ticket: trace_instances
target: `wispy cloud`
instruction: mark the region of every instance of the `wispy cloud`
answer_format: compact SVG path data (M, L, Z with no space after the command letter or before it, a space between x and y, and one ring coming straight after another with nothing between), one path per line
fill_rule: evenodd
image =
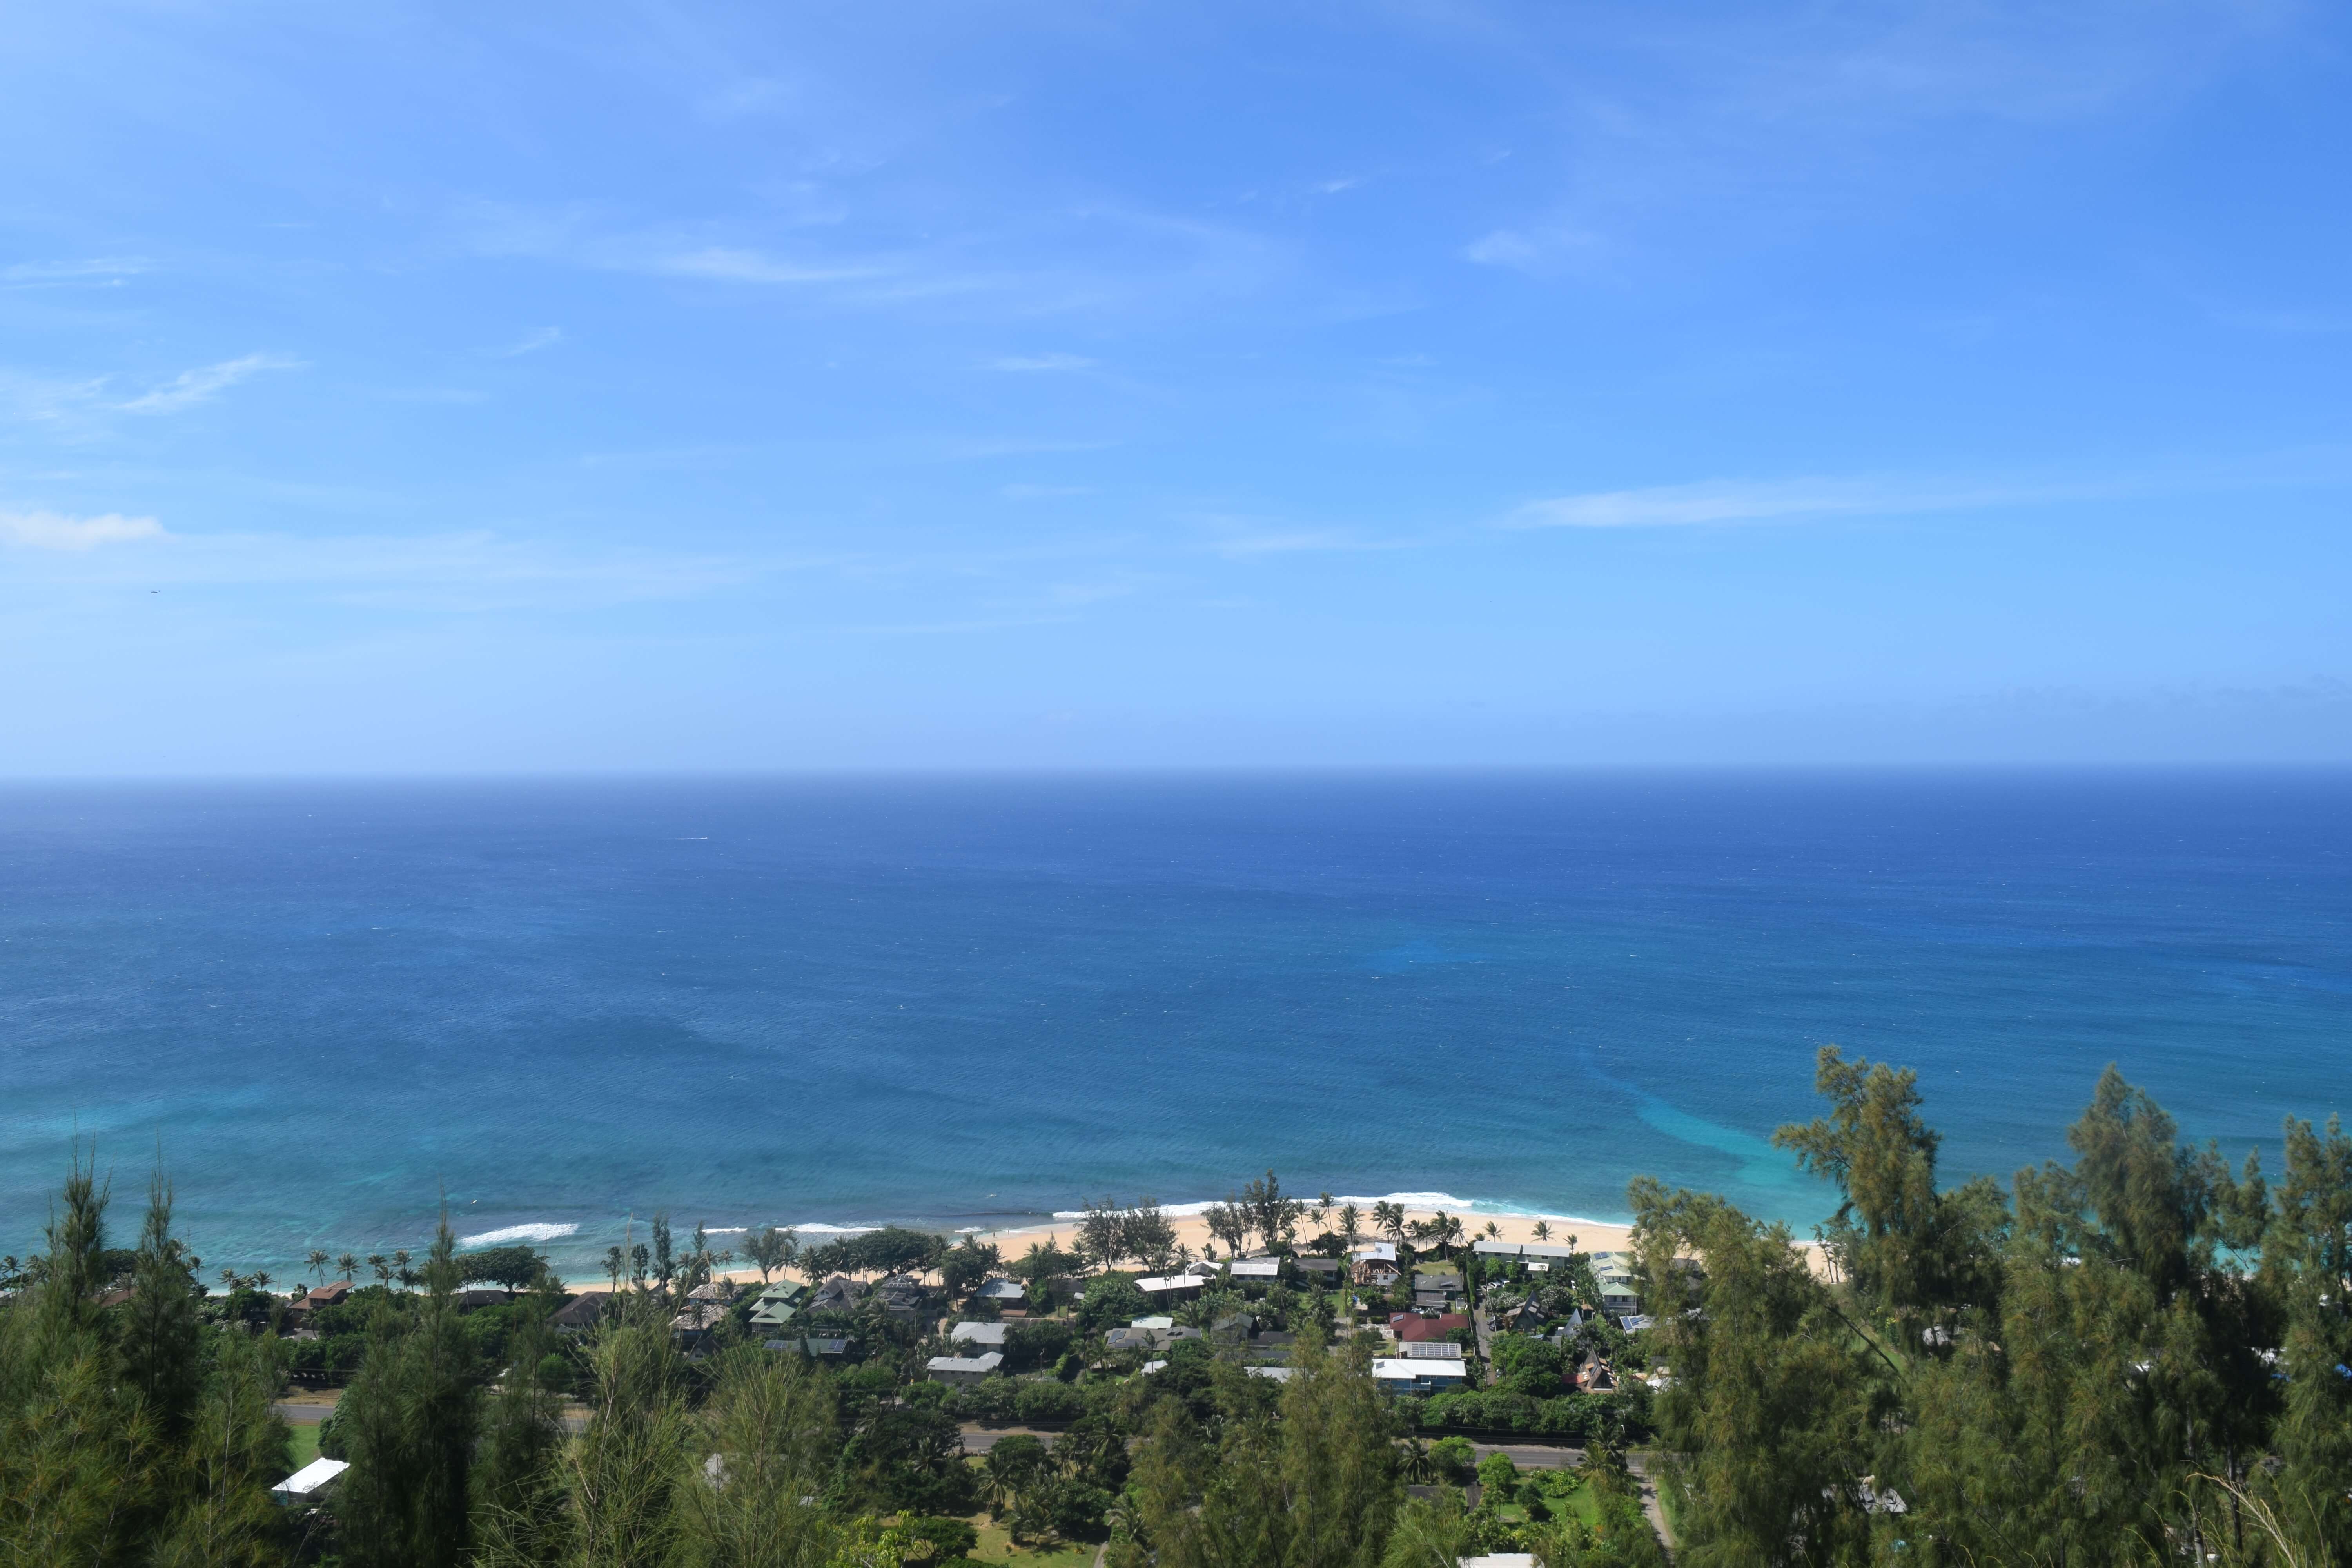
M1502 526L1517 529L1674 527L1862 514L1895 515L1955 510L1981 505L2068 499L2096 493L2084 487L2006 487L1908 483L1864 479L1821 478L1776 480L1727 479L1565 496L1527 502L1502 519Z
M119 411L145 414L173 413L207 401L225 390L265 370L300 368L302 362L287 356L257 353L184 372L173 381L136 397L113 405Z
M1008 373L1045 373L1078 371L1091 368L1097 363L1091 358L1066 353L1049 353L1041 354L1001 357L992 362L991 368Z
M879 260L815 263L779 258L757 249L712 247L646 257L643 262L644 269L676 276L739 283L782 286L827 285L877 279L894 269L889 264Z
M491 357L505 358L519 357L556 346L565 341L565 335L560 327L548 326L528 333L514 342L490 352Z
M103 286L120 285L125 278L152 270L153 263L143 258L130 257L18 263L0 269L0 282L20 287L50 284L96 284Z
M101 545L166 537L159 522L152 517L131 517L112 513L79 519L47 510L0 512L0 543L47 551L86 552Z

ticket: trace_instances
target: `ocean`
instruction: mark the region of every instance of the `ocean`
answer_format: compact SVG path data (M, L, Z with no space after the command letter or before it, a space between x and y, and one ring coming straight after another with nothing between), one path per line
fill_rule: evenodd
M1001 1226L1105 1196L1198 1203L1273 1168L1294 1191L1441 1194L1465 1208L1623 1217L1632 1174L1709 1189L1804 1230L1831 1202L1767 1142L1776 1124L1812 1115L1811 1059L1823 1042L1917 1068L1949 1180L2064 1156L2063 1132L2110 1059L2164 1102L2189 1136L2274 1152L2282 1116L2326 1117L2352 1099L2352 774L2123 773L1496 773L818 778L31 785L0 788L0 1252L31 1252L78 1137L111 1177L125 1242L159 1146L185 1234L207 1263L292 1277L308 1250L421 1250L445 1202L462 1236L533 1237L578 1275L633 1221L667 1210L676 1226Z

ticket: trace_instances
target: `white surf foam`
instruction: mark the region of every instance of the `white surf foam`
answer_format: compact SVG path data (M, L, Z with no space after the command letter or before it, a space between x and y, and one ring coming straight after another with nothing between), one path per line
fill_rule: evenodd
M516 1225L460 1237L460 1245L470 1247L505 1244L518 1242L549 1242L574 1235L580 1227L576 1223L542 1223Z

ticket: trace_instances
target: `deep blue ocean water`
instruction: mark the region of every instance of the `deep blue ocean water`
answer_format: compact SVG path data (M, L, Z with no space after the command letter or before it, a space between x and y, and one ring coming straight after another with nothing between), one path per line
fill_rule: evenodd
M956 1226L1068 1209L1088 1194L1218 1197L1268 1165L1308 1193L1441 1192L1491 1206L1621 1217L1633 1173L1706 1187L1804 1226L1829 1205L1765 1141L1777 1122L1811 1115L1811 1061L1821 1042L1917 1067L1951 1178L2063 1155L2063 1132L2110 1058L2231 1155L2352 1101L2352 775L2120 773L1021 778L20 786L0 790L0 1252L30 1249L78 1131L112 1172L127 1234L159 1135L185 1232L208 1262L290 1272L305 1251L421 1247L444 1192L462 1233L576 1226L552 1250L582 1273L634 1214L668 1209L679 1226L901 1219Z

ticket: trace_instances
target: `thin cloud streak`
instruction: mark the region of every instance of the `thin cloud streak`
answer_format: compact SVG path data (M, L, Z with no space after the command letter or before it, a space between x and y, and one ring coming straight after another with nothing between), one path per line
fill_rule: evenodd
M1500 521L1498 526L1517 530L1559 528L1606 529L1698 526L1839 516L1914 514L1987 506L2089 499L2117 492L2113 486L2014 486L1909 484L1866 479L1811 478L1782 480L1727 479L1565 496L1527 502Z
M112 405L120 412L145 414L174 413L210 400L223 391L265 370L302 368L302 362L284 355L257 353L184 372L172 382L139 396Z
M0 512L0 543L46 551L84 552L101 545L167 537L159 521L152 517L129 517L115 512L86 518L75 518L47 510Z

